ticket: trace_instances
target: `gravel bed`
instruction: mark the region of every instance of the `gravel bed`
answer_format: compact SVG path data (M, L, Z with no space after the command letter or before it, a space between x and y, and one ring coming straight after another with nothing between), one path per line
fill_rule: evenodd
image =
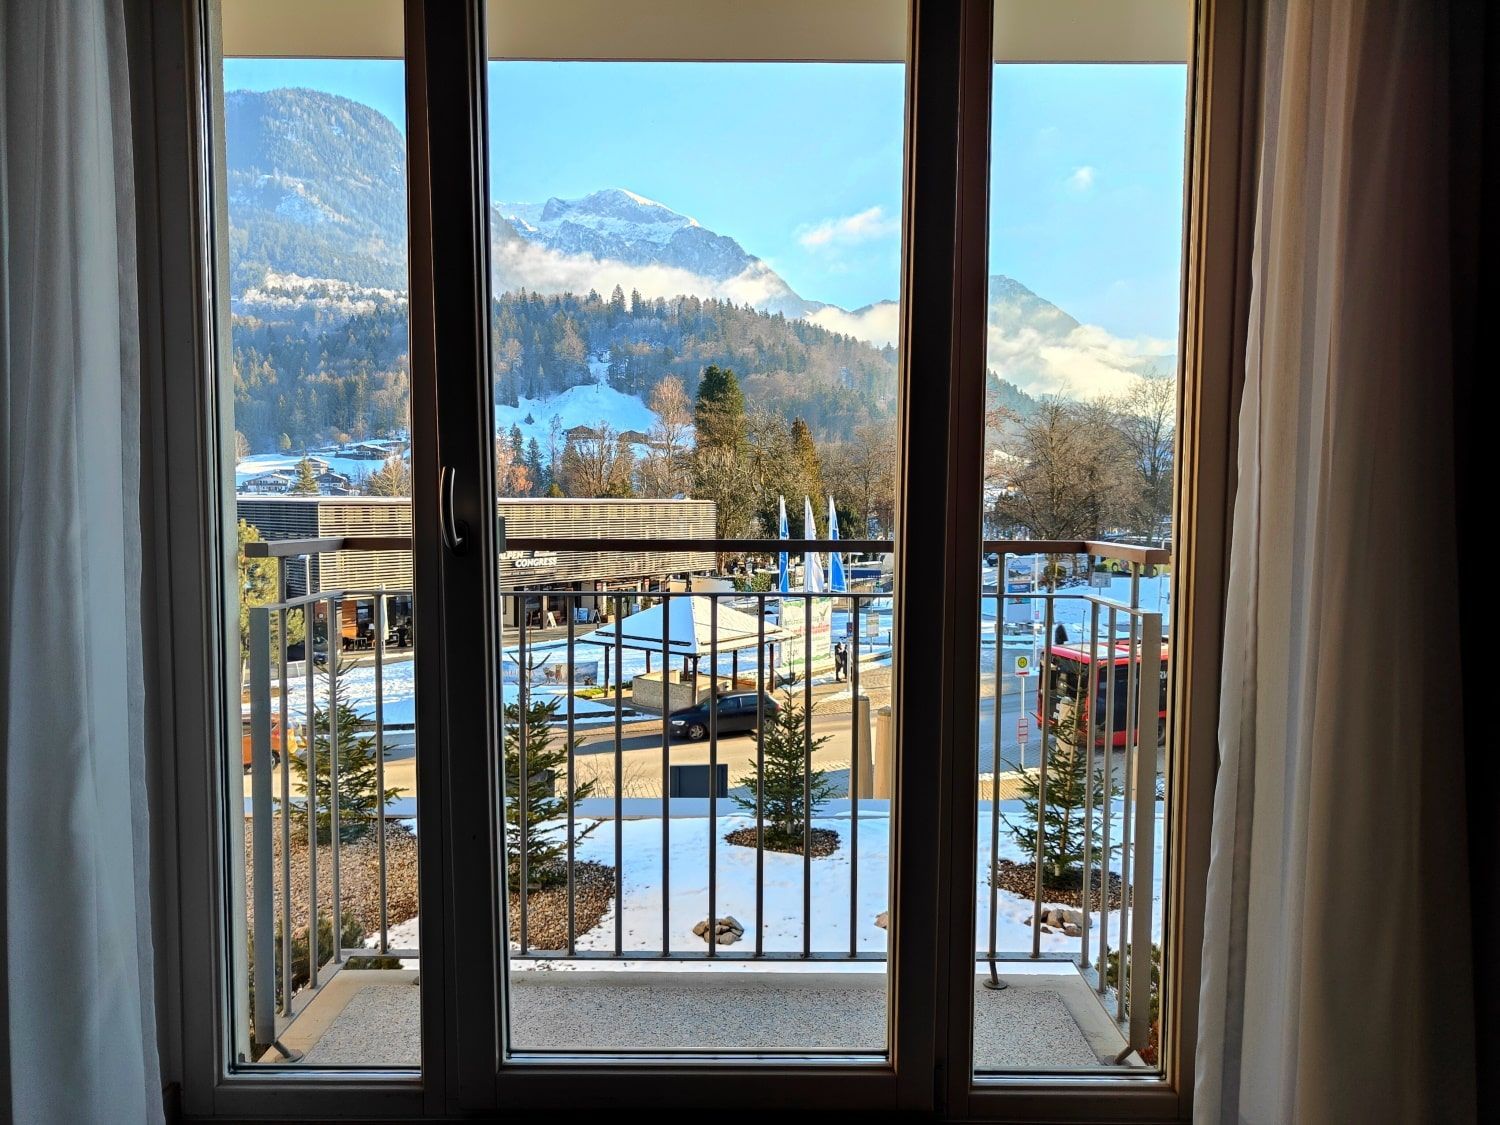
M339 846L340 890L343 912L351 913L369 935L378 933L380 914L379 848L376 833L372 830L365 838ZM386 830L387 888L387 920L393 926L417 916L418 909L417 837L399 823L389 823ZM294 822L291 856L292 882L292 918L297 929L305 929L309 903L308 850L305 830ZM332 846L320 842L317 849L318 902L320 913L332 912ZM281 903L281 830L279 817L273 819L273 856L272 877L274 902ZM247 822L245 834L247 923L253 922L253 852L250 829Z
M527 897L527 930L528 948L540 950L562 950L567 946L567 887L565 883L529 891ZM615 872L612 866L594 862L578 862L574 869L574 938L581 936L594 928L606 915L613 900ZM519 943L520 933L519 898L512 896L510 915L510 939L513 944Z
M815 858L825 857L834 854L838 849L840 838L837 831L824 828L813 828L811 835L811 855ZM724 839L733 845L755 849L757 837L756 829L752 826L727 833ZM788 854L802 855L803 851L800 840L794 847L775 847L767 840L765 850Z
M1019 864L1007 859L1000 859L997 864L998 886L1025 899L1032 899L1035 889L1035 872L1033 864ZM1083 907L1082 887L1076 883L1069 885L1053 885L1043 881L1043 898L1045 903L1076 907ZM1108 902L1109 909L1118 909L1121 904L1121 880L1118 873L1110 871ZM1099 871L1093 870L1091 874L1090 910L1098 910Z

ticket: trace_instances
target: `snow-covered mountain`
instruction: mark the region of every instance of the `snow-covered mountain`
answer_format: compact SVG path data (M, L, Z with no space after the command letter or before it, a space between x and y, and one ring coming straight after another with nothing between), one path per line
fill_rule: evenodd
M608 187L575 199L550 198L543 203L496 203L491 221L496 235L496 288L536 287L536 281L556 272L562 260L593 262L601 274L647 270L644 279L693 286L677 290L704 296L719 295L795 318L807 318L825 305L802 298L762 260L746 251L734 238L704 228L696 219L622 187ZM546 255L526 254L528 248L540 248ZM652 296L676 293L647 293Z
M236 313L275 320L299 317L298 310L324 324L335 316L366 315L403 304L406 275L405 140L395 125L371 107L336 95L302 89L228 92L225 100L232 301ZM684 295L718 298L809 322L882 348L896 343L900 310L889 300L852 310L802 297L766 263L730 236L709 229L685 213L622 187L607 187L576 198L553 197L539 203L496 203L491 210L493 283L496 295L519 290L555 294L638 290L648 298ZM1027 392L1089 395L1121 389L1122 383L1147 368L1169 370L1174 362L1171 341L1126 340L1080 322L1012 277L991 276L989 367ZM587 344L598 353L621 341Z

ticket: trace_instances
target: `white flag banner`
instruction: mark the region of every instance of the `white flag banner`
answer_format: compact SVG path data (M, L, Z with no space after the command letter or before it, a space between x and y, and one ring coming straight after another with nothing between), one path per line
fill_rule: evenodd
M804 590L811 592L822 592L826 589L821 562L818 553L814 551L807 551L804 557ZM804 496L804 527L803 538L810 540L818 539L817 530L810 498Z

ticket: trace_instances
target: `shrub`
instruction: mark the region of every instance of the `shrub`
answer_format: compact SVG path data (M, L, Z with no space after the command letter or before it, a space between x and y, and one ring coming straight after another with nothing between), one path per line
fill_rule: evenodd
M765 845L769 848L780 851L800 851L804 841L806 822L832 794L833 786L822 769L812 768L805 787L809 800L804 803L804 774L807 764L807 712L798 706L794 694L788 691L776 713L768 716L763 732L764 754L763 772L758 761L752 772L737 780L736 784L752 791L750 796L734 795L735 802L753 816L757 811L756 791L759 787L763 797ZM812 738L811 747L814 752L830 740L828 735Z
M340 664L333 709L338 748L338 804L340 841L346 843L357 841L369 833L389 802L399 794L398 788L387 788L383 794L378 791L377 754L374 738L365 732L369 724L348 699ZM330 843L332 834L332 787L328 708L315 706L312 774L319 843ZM309 771L307 748L291 754L290 765L306 794ZM307 810L305 802L292 802L292 819L305 837ZM331 673L320 669L318 675L326 681ZM327 697L326 690L318 694Z
M526 827L525 854L529 887L554 885L566 879L566 869L557 861L567 852L566 819L569 809L593 793L595 780L575 781L571 798L555 795L555 778L566 775L570 747L565 737L556 739L551 723L556 717L559 701L554 697L525 702L526 781L523 788L521 777L522 703L507 704L504 711L504 756L507 874L511 893L520 892L522 816ZM575 750L581 738L575 735L572 746ZM575 843L587 833L575 833Z

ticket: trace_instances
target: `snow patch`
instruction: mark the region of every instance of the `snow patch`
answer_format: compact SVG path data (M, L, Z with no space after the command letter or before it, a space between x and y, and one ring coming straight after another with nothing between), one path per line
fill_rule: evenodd
M495 407L496 433L508 434L514 425L519 428L525 441L535 440L545 452L553 417L557 418L563 432L577 426L596 427L602 420L617 431L632 430L647 433L660 422L658 416L636 397L622 393L602 381L573 387L558 395L545 399L520 398L516 406L499 405ZM590 369L601 377L595 369L595 361L590 359Z

